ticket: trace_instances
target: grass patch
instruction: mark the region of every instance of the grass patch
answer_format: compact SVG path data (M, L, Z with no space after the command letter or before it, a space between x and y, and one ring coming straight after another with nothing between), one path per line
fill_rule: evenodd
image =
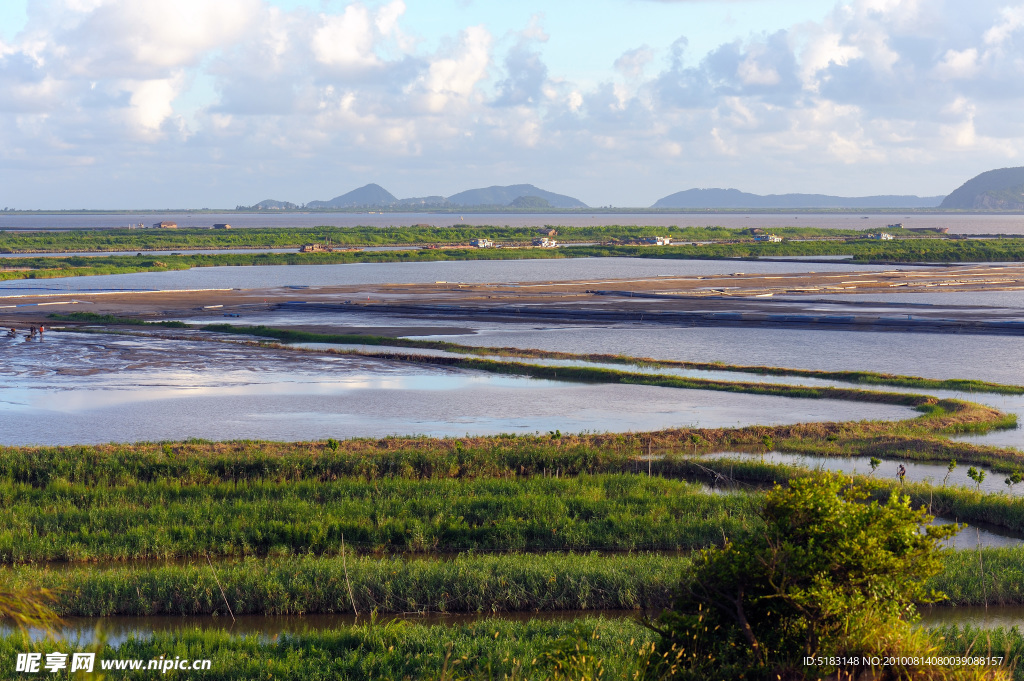
M355 557L311 557L252 559L214 563L216 573L203 561L185 565L60 568L21 566L10 571L10 584L47 587L59 596L55 607L60 616L228 615L217 582L221 584L235 615L353 614L353 606L347 586L350 582L357 611L363 613L494 613L498 612L651 609L667 607L689 564L689 558L647 554L634 555L548 554L477 555L467 554L444 560Z
M654 633L635 622L621 619L583 618L574 620L516 622L494 619L453 626L427 626L404 622L374 623L298 635L284 635L270 642L255 636L243 637L220 631L187 631L129 639L115 648L108 645L91 649L99 659L152 659L161 658L212 659L212 669L194 674L207 681L250 681L254 679L305 681L335 681L339 679L447 680L492 679L547 681L592 678L625 679L642 675L654 641ZM13 679L16 654L28 651L72 653L83 649L67 642L48 640L32 643L16 635L0 639L0 676ZM118 672L117 679L153 679L154 671Z
M674 556L650 554L615 555L546 553L493 555L465 554L443 559L376 558L364 556L330 557L306 556L218 561L212 569L204 560L186 564L59 567L17 566L8 572L7 584L16 588L42 587L56 594L55 611L65 617L228 615L223 598L227 598L235 615L353 614L353 599L359 613L488 613L541 611L632 610L652 612L670 606L679 583L690 578L691 561L688 555ZM1024 547L944 552L942 572L926 584L948 596L939 606L1024 604L1024 551Z
M195 267L292 265L490 260L553 259L596 257L625 257L671 259L723 259L798 256L849 255L854 263L963 262L999 262L1024 260L1024 239L959 239L909 238L890 242L861 239L830 241L792 241L780 243L737 243L656 247L615 245L577 246L555 249L528 248L476 249L469 248L311 253L233 253L186 255L160 255L159 259L146 255L123 255L9 258L4 263L8 270L0 271L0 280L47 278L187 269Z
M125 229L77 230L65 232L5 232L0 235L0 253L221 249L296 248L307 242L330 243L337 246L362 246L444 244L467 244L473 238L489 238L498 242L528 244L537 234L537 228L458 224L448 227L417 226L393 227L357 226L353 227L273 228L225 230L193 229L159 230L129 230ZM669 236L679 241L742 240L753 243L750 230L713 227L603 225L582 227L558 226L558 241L563 242L585 242L634 239L654 235ZM863 231L794 227L782 227L771 230L781 236L795 238L863 238ZM921 238L915 233L907 233L906 238ZM681 220L693 219L682 215Z
M147 321L130 317L124 317L107 314L100 314L89 312L72 312L68 313L54 313L47 316L54 321L81 322L92 324L108 325L151 326L173 328L190 328L188 324L177 320Z
M361 552L415 552L590 550L682 550L717 543L742 525L759 502L753 495L712 496L683 481L633 475L585 475L573 478L438 480L401 479L224 483L184 486L175 481L99 488L57 480L42 488L0 483L0 557L1 562L117 560L188 557L205 555L246 556L341 553L342 543Z

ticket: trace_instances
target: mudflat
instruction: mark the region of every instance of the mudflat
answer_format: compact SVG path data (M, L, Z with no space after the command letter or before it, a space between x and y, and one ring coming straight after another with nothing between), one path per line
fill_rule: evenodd
M248 324L265 312L288 310L307 312L330 311L321 322L304 319L296 328L315 332L384 335L434 335L472 332L463 326L440 324L377 326L344 322L345 312L471 320L495 319L579 322L596 320L718 324L741 323L874 327L883 322L894 330L929 330L937 325L972 332L968 327L991 330L993 323L1015 324L1022 316L1021 310L953 302L916 305L905 296L891 303L842 299L849 294L877 295L920 293L1024 290L1024 265L1002 265L962 265L897 268L885 271L801 272L768 275L738 272L724 275L656 277L488 284L369 284L305 288L229 289L27 295L0 299L0 325L47 324L51 313L83 312L139 318L152 321L183 318L228 321L223 318L244 314ZM902 316L905 323L894 324Z

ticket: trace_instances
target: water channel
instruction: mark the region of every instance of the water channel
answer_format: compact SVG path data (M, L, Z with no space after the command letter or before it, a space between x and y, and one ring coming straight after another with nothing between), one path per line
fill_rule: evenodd
M1024 234L1024 216L1019 215L894 213L890 214L777 212L763 213L664 212L650 213L635 212L619 213L602 212L540 213L412 213L390 212L360 213L338 212L289 212L263 211L256 213L229 212L223 213L197 213L181 212L151 213L70 214L66 213L0 214L0 229L54 230L124 228L141 222L148 225L163 221L173 221L183 228L207 228L217 223L227 223L237 228L282 227L310 228L318 226L352 227L357 226L410 226L422 224L434 226L487 225L519 227L632 225L661 226L715 226L744 229L754 227L771 229L785 226L867 230L880 230L895 222L901 222L908 228L947 228L953 234Z
M241 615L234 620L225 616L172 616L81 618L66 618L63 625L54 632L55 637L76 646L87 646L99 640L116 647L130 637L144 637L159 633L182 633L188 631L218 631L240 636L254 636L272 642L280 637L342 628L354 625L381 624L397 620L434 626L459 625L493 618L516 621L538 620L561 621L585 617L629 618L638 619L644 613L636 610L598 610L594 611L576 611L422 614L379 615L375 617L344 614L288 616ZM932 628L951 625L980 627L986 629L1024 627L1024 605L991 605L990 606L926 607L921 609L920 627ZM45 632L34 628L28 632L33 641L47 637ZM17 633L8 625L0 625L0 637Z

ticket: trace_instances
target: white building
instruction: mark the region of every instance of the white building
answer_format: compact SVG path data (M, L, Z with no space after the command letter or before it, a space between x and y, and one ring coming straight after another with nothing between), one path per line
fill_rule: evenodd
M768 242L777 243L783 241L782 237L780 237L774 234L764 234L755 236L755 241L762 242Z
M473 247L480 248L489 248L494 246L494 242L486 238L479 238L477 239L472 239L470 243Z

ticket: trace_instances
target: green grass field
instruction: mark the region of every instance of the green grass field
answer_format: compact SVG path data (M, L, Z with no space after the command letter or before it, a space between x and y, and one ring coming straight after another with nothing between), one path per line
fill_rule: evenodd
M738 243L668 246L632 246L628 245L572 246L557 249L527 248L480 249L464 248L424 250L350 251L303 253L237 253L178 255L124 255L5 258L0 280L46 278L119 274L147 271L163 271L220 266L323 265L329 264L544 259L610 257L680 259L707 259L846 255L861 263L972 262L1004 262L1024 260L1024 239L938 239L913 238L888 242L860 239L845 241L792 241L780 243Z

